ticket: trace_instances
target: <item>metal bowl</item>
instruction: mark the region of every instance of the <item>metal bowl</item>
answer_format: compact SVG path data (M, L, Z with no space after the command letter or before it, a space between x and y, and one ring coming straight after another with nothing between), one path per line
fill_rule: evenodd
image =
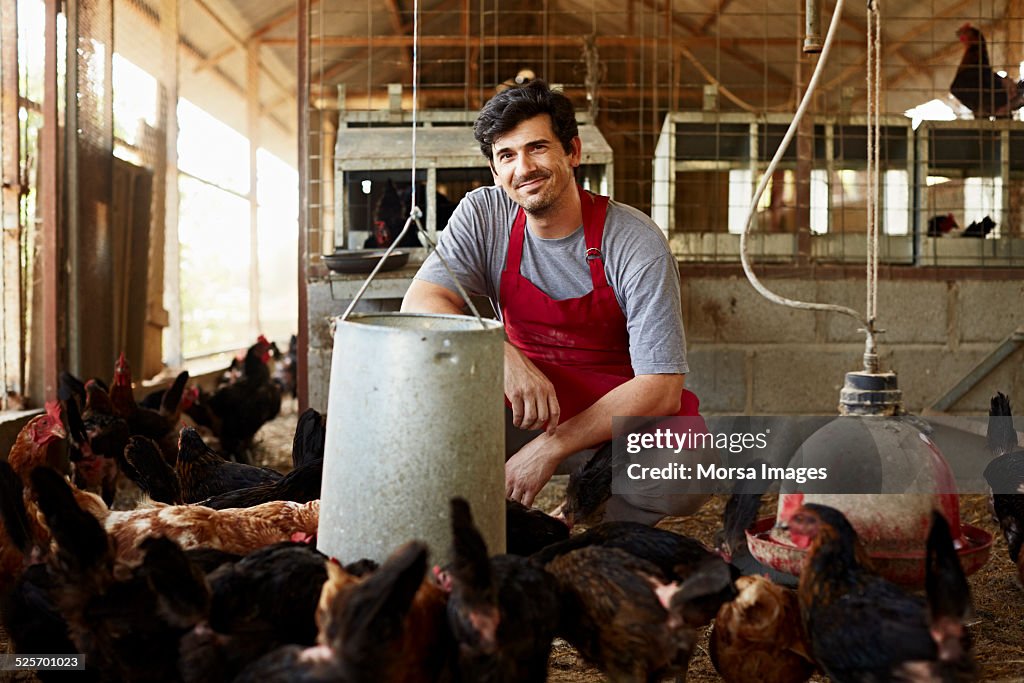
M362 249L338 251L331 255L326 254L322 255L322 259L327 268L338 273L370 273L385 254L387 250L379 249ZM382 271L396 270L405 266L409 259L409 251L395 250L389 254L382 267Z

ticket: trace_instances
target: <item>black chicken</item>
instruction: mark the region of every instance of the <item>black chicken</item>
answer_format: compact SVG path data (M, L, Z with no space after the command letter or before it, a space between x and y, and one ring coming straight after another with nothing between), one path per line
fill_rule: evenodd
M927 576L929 603L875 574L855 531L841 512L824 505L805 504L789 519L789 534L797 545L808 549L801 574L798 592L802 618L811 644L811 656L835 683L900 680L971 680L972 665L964 638L950 643L950 635L962 627L962 606L970 602L968 589L948 532L934 531L929 537ZM934 596L945 595L941 601Z
M985 468L984 476L992 491L992 507L1006 541L1010 557L1015 562L1020 561L1022 544L1024 544L1024 450L1019 446L1017 434L1014 428L1011 407L1008 397L1000 392L991 399L987 438L989 450L996 456Z
M326 434L326 417L312 408L307 408L298 418L292 446L292 468L297 468L306 463L324 458Z
M327 624L321 624L320 646L313 648L290 645L276 649L247 666L236 679L236 683L314 682L367 683L385 683L396 680L394 674L405 654L400 649L406 628L406 617L421 586L426 569L427 548L424 544L412 542L401 547L377 570L364 580L336 597L327 607Z
M984 238L994 230L996 226L995 221L989 216L985 216L982 220L973 222L968 225L960 235L961 237L976 238Z
M453 561L450 569L451 593L448 603L448 620L459 647L459 670L463 680L481 682L544 682L547 677L547 664L556 627L559 621L559 595L556 580L541 568L518 556L506 555L489 558L485 541L474 526L468 502L460 498L451 500L451 517L453 540Z
M69 486L56 471L40 467L31 472L32 485L56 544L56 552L49 558L49 567L59 586L53 591L58 609L68 624L72 641L85 656L87 667L97 670L104 680L160 681L177 679L178 639L207 613L209 597L207 586L201 572L191 565L177 544L164 538L148 538L142 542L143 562L126 577L115 573L112 543L98 520L79 507Z
M506 499L506 552L513 555L528 556L554 543L568 539L570 530L562 521L535 508L530 508L510 499Z
M181 670L186 681L230 680L251 661L276 648L288 644L311 646L316 641L317 627L314 618L323 585L327 578L326 557L306 544L280 543L257 550L236 562L224 564L208 576L211 592L211 600L208 621L196 627L182 639Z
M581 548L594 546L618 549L651 563L658 568L660 574L672 580L684 580L695 570L710 559L727 567L723 560L697 540L666 530L647 526L637 522L604 522L564 541L550 545L534 554L531 559L543 566L560 556Z
M965 47L965 51L950 88L950 92L977 117L1007 117L1024 104L1024 81L1015 82L994 72L990 63L985 39L981 32L966 22L957 31L958 38Z
M306 503L320 498L322 485L323 458L303 464L276 481L224 492L196 502L197 504L215 509L246 508L272 501L293 501L299 503Z
M206 445L196 430L190 427L185 427L180 432L178 457L175 469L178 475L182 490L182 498L185 503L195 503L215 495L252 486L277 482L283 477L280 473L271 469L226 461Z
M174 468L169 465L156 442L143 436L132 436L124 450L122 469L123 473L154 501L171 505L183 504L181 484Z
M263 424L279 415L281 404L281 387L272 380L268 365L271 345L262 335L259 341L248 349L242 364L242 374L234 381L219 387L212 396L201 394L198 402L188 408L188 414L199 424L211 428L220 441L222 451L236 458L241 462L248 462L248 452L253 438Z

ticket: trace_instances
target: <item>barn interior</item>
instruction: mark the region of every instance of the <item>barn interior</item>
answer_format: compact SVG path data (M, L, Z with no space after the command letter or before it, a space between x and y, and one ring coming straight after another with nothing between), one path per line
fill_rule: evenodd
M358 554L382 562L405 541L427 540L433 562L450 558L451 496L469 489L476 524L493 550L507 541L503 466L450 468L447 458L506 447L474 388L444 385L435 364L376 339L360 355L340 341L346 318L391 320L463 196L497 181L472 134L478 111L495 94L542 79L574 104L583 152L576 182L651 217L678 265L689 389L713 432L736 418L770 420L821 442L856 438L802 430L815 418L854 414L915 417L889 430L920 429L955 483L938 483L923 508L865 502L915 530L910 584L923 585L925 544L932 506L947 512L973 600L970 630L975 680L1024 681L1023 554L1024 462L1005 474L1003 502L988 510L994 424L1009 429L1007 452L1019 451L1024 426L996 396L1024 406L1024 5L1020 0L943 0L846 3L829 0L527 0L516 4L481 0L0 0L0 205L3 224L0 332L0 452L7 454L58 405L64 473L117 508L120 489L184 508L225 492L195 482L163 501L130 476L122 441L108 457L67 415L100 384L124 387L163 421L151 435L175 470L186 424L232 463L268 467L279 475L235 487L271 483L303 463L292 453L309 410L324 416L313 439L325 451L318 548L330 555L355 510L373 510L355 525L376 550ZM558 633L543 674L522 674L503 659L496 680L634 680ZM716 635L702 623L687 656L690 680L843 680L820 653L779 679L734 673L712 653ZM662 518L655 527L717 547L731 483L696 511ZM761 499L758 526L750 526L752 553L792 552L776 543L793 491L774 487ZM6 512L7 536L0 540L5 592L32 566L58 565L59 551L27 552ZM239 645L223 670L183 668L168 654L169 680L242 680L257 651ZM91 643L100 677L134 681L140 669ZM533 503L547 514L561 512L570 475L558 472ZM23 649L5 614L7 653L35 655L86 651L73 627L70 649ZM240 388L259 395L258 410L211 397ZM166 401L185 371L179 398L209 406L202 418ZM182 653L203 651L203 636L176 626ZM850 407L858 373L868 374L867 409ZM312 646L317 626L303 622L305 640L262 642ZM247 351L267 383L247 385ZM378 672L366 680L443 680ZM317 519L302 518L294 530L317 537ZM362 457L330 468L332 450ZM903 440L899 457L931 458ZM869 450L889 462L884 440L875 435ZM498 317L485 297L475 297L482 318ZM417 470L388 469L418 456ZM242 413L254 424L225 428ZM23 471L26 497L37 482ZM462 680L493 680L464 671Z

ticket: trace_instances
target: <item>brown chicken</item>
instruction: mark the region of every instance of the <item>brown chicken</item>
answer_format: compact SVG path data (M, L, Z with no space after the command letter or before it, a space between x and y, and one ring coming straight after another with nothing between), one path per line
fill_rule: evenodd
M796 511L789 521L789 534L798 547L809 548L801 572L798 595L803 623L810 642L810 653L821 669L836 683L859 681L918 680L973 680L973 667L963 635L962 608L971 599L942 514L933 514L933 527L946 526L945 533L930 533L926 574L929 602L910 594L874 573L856 532L842 513L825 505L806 504Z
M135 563L140 557L139 543L148 535L161 535L176 541L183 549L200 548L212 548L242 555L267 545L288 540L296 533L315 534L318 528L319 500L303 504L286 501L275 501L249 508L217 510L200 506L182 505L171 506L161 505L150 508L127 511L106 511L99 499L86 500L88 493L75 494L77 499L89 506L89 511L99 518L110 535L117 543L118 560Z
M809 679L815 668L808 653L796 591L776 585L763 576L743 576L735 581L739 594L732 602L724 604L718 612L710 638L710 657L715 668L726 683L800 683Z
M696 630L672 616L659 599L654 589L665 586L660 570L654 565L615 548L588 546L559 556L546 565L545 569L557 579L562 596L560 634L579 651L584 658L597 666L614 681L643 683L685 673L697 639Z
M994 72L990 62L985 39L981 32L966 22L957 31L958 38L965 47L965 51L949 91L978 117L1007 117L1014 111L1024 105L1024 81L1016 82Z
M57 403L47 404L47 412L32 418L20 431L3 467L0 504L5 524L0 536L0 590L7 590L22 572L27 560L26 554L34 548L45 548L49 541L49 534L41 515L24 484L28 482L30 473L36 466L59 467L64 459L66 433Z

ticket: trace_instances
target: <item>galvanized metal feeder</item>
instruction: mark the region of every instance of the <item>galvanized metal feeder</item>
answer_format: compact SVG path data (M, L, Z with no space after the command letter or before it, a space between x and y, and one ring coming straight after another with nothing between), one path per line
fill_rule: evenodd
M401 543L413 539L426 541L436 562L445 557L451 544L449 499L460 495L472 505L475 521L493 553L505 551L503 364L501 323L462 316L385 313L352 315L337 322L331 373L318 549L345 562L366 558L381 562Z

